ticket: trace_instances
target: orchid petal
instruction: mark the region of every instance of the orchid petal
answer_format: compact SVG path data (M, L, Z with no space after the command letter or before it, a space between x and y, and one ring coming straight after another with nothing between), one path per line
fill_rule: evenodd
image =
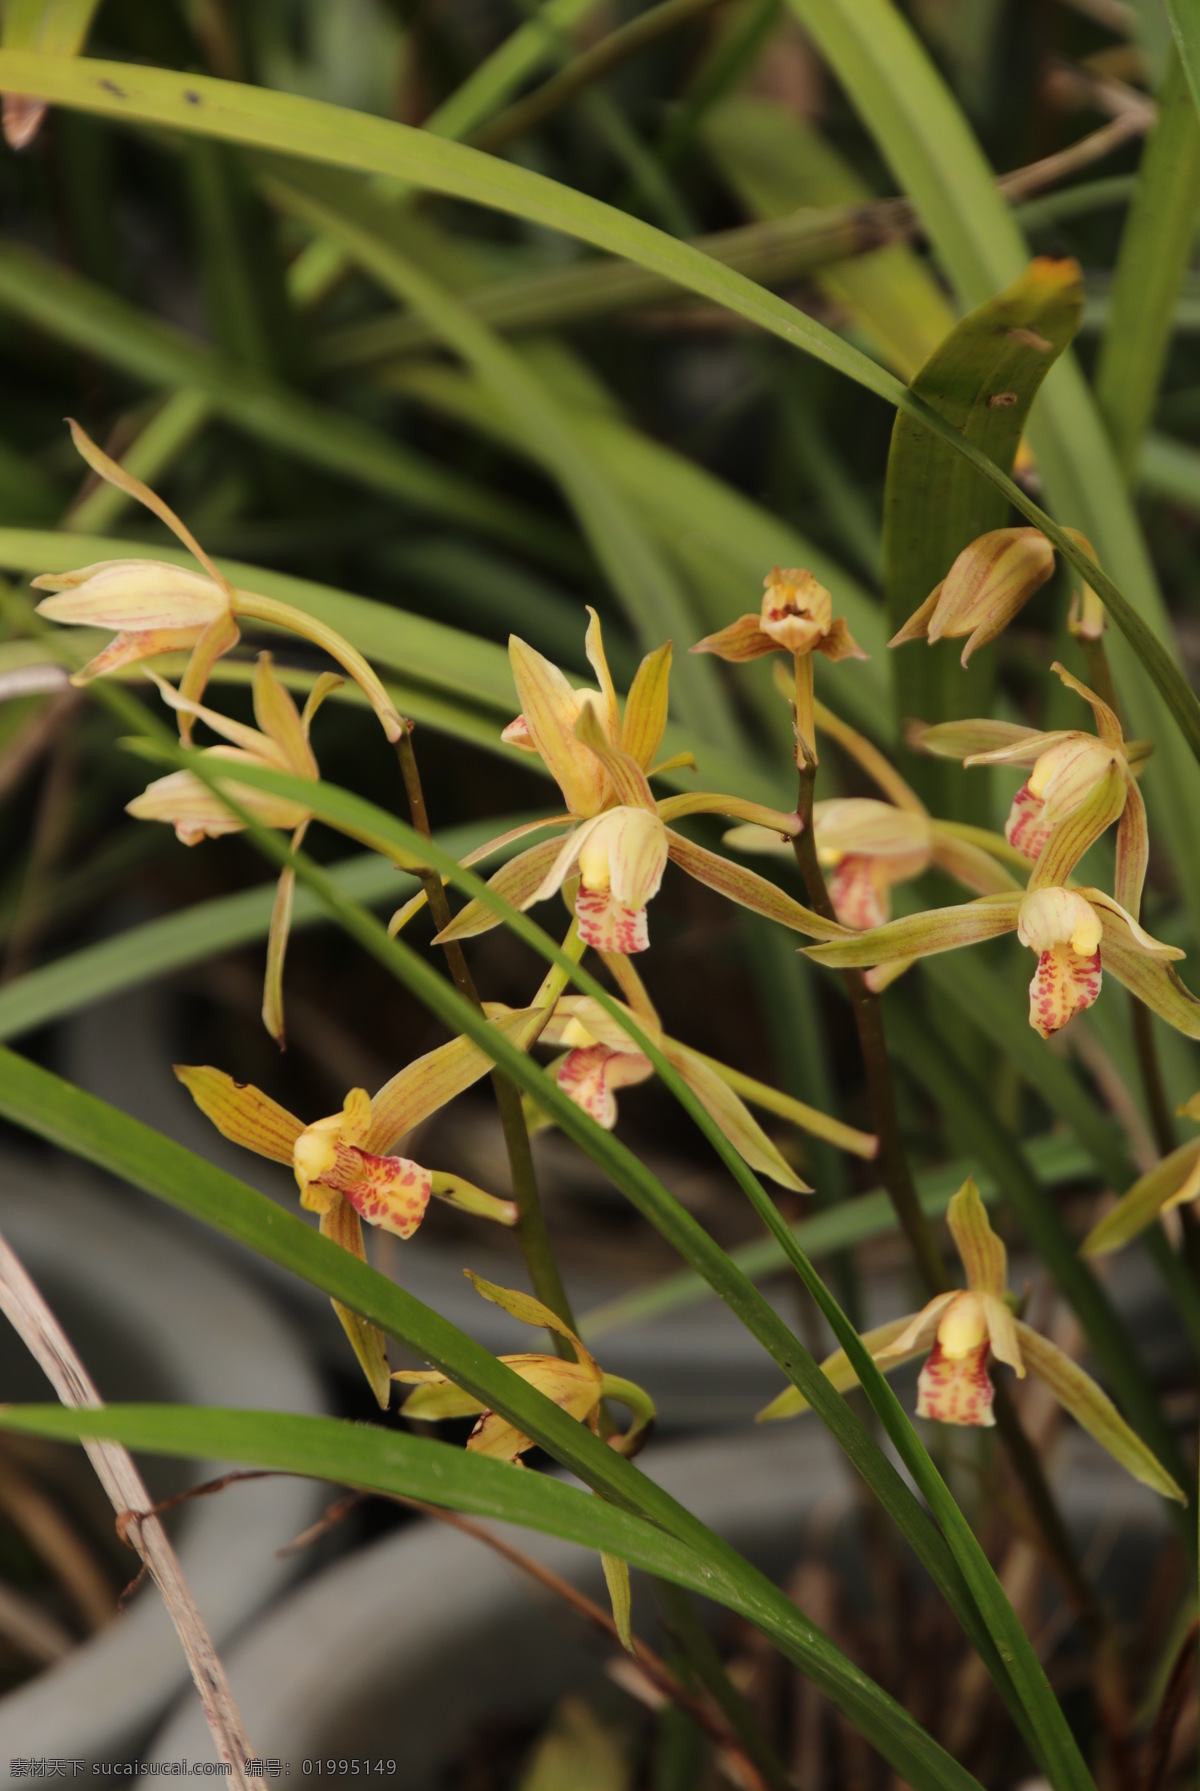
M992 1352L996 1359L1013 1368L1019 1379L1024 1377L1026 1372L1013 1312L1002 1297L986 1293L983 1297L983 1306Z
M97 679L123 667L174 652L193 649L204 634L205 630L187 629L165 629L151 632L122 632L81 669L71 674L70 683L77 687L82 687Z
M604 732L608 741L616 745L621 737L621 717L616 693L603 644L600 620L596 610L589 605L587 611L589 622L585 637L585 654L596 675L601 692Z
M862 1333L859 1340L884 1373L894 1372L920 1351L920 1347L897 1354L889 1353L896 1339L909 1329L912 1319L904 1316ZM811 1409L809 1403L797 1387L789 1386L756 1415L756 1422L769 1422L800 1414ZM838 1349L820 1363L821 1371L836 1391L844 1392L859 1385L858 1376L844 1350Z
M265 1028L281 1049L285 1048L285 1035L282 985L284 964L292 917L295 883L295 870L288 864L281 872L277 885L270 923L266 955L262 1016ZM304 822L294 832L290 845L292 853L299 852L309 823Z
M825 635L815 643L814 650L834 663L848 658L865 660L870 657L852 636L844 618L839 616L834 619Z
M562 792L568 808L582 818L595 814L603 803L606 787L605 769L575 736L575 725L581 711L583 695L573 689L560 669L514 634L509 640L509 654L525 727Z
M844 929L797 902L777 886L755 873L697 845L683 836L668 829L668 849L670 858L696 880L733 901L790 929L818 939L837 940L847 936Z
M636 673L627 698L625 715L620 734L620 747L643 769L650 768L659 749L667 723L672 646L669 642L643 658Z
M1055 1345L1021 1321L1015 1323L1026 1366L1089 1434L1138 1480L1165 1497L1187 1504L1186 1496L1144 1442L1128 1426L1111 1401L1084 1371Z
M1192 1140L1173 1151L1137 1180L1093 1228L1079 1248L1084 1256L1106 1255L1121 1247L1149 1226L1164 1212L1200 1196L1200 1140Z
M385 1333L377 1326L335 1299L332 1303L335 1313L343 1327L380 1408L387 1411L390 1401L390 1369L387 1356ZM337 1199L319 1216L320 1233L364 1262L366 1258L359 1215L343 1200Z
M1130 775L1127 779L1125 805L1117 828L1114 891L1117 902L1132 915L1139 914L1149 857L1149 839L1147 818L1144 800L1135 780Z
M1085 798L1054 826L1034 866L1028 886L1031 891L1062 886L1095 841L1120 817L1126 801L1127 779L1121 769L1114 763Z
M254 1086L236 1081L224 1072L209 1066L174 1065L174 1074L192 1096L197 1105L224 1137L241 1146L276 1161L291 1166L295 1142L304 1130L302 1122Z
M588 697L582 702L574 730L575 736L600 762L607 774L611 788L619 805L654 811L654 799L644 773L637 761L609 741L598 712L595 699Z
M914 723L906 730L906 742L911 748L936 756L967 762L1000 752L1006 755L1006 762L1032 765L1043 748L1040 744L1046 737L1035 730L1021 725L981 718L929 725Z
M806 955L821 963L841 968L871 966L909 958L920 957L975 944L1015 929L1022 897L1014 896L983 897L976 901L928 911L895 920L864 934L847 934L827 944L805 948Z
M1007 1262L1004 1244L993 1230L975 1182L969 1177L950 1200L947 1210L947 1221L966 1274L968 1287L972 1292L1000 1297L1004 1293L1007 1280Z
M580 937L585 943L603 954L635 954L649 949L648 914L645 906L633 907L618 900L610 888L590 889L581 886L576 895L574 909Z
M567 869L576 854L575 842L581 829L577 829L567 836L566 844L556 838L541 842L512 858L488 880L487 889L511 904L523 910L541 898L542 886L549 881L547 874L567 845L572 846L567 858ZM501 918L479 898L472 898L435 938L435 943L443 944L451 940L476 936L502 924ZM565 868L556 881L551 883L549 893L553 893L567 873Z
M819 801L813 805L813 821L818 852L886 857L924 855L927 860L932 846L932 825L927 815L870 798L851 797Z
M404 1418L431 1422L479 1415L486 1410L483 1402L436 1371L401 1371L391 1374L392 1380L415 1387L415 1391L407 1397L400 1409Z
M637 1085L653 1076L652 1066L641 1053L633 1051L615 1051L605 1044L597 1043L572 1049L557 1068L555 1080L572 1101L608 1131L614 1128L618 1117L616 1090L622 1086Z
M366 1151L385 1154L408 1132L494 1069L493 1060L474 1042L462 1035L413 1060L385 1083L371 1100L370 1123L360 1141ZM515 1010L491 1021L497 1032L509 1038L517 1035L529 1020L531 1010Z
M781 649L779 644L763 631L760 616L756 614L744 614L726 627L707 636L691 647L691 653L711 653L727 661L737 663L744 662Z
M277 769L286 772L294 769L278 743L263 733L184 696L158 674L148 669L145 675L153 682L164 702L174 711L205 722L208 727L232 745Z
M540 1300L521 1291L502 1287L483 1278L469 1269L464 1269L464 1274L481 1298L496 1305L524 1324L548 1329L568 1340L576 1352L578 1363L595 1371L596 1365L593 1357L571 1327ZM568 1368L572 1364L559 1364Z
M1073 691L1089 704L1093 711L1099 737L1107 745L1120 750L1124 744L1123 731L1119 719L1111 706L1096 693L1071 674L1060 662L1054 661L1051 667L1065 686ZM1089 545L1087 551L1092 552Z
M338 674L327 672L319 675L313 685L305 702L301 717L301 724L307 741L312 721L322 705L331 694L345 685L345 679Z
M252 697L255 716L260 731L275 744L287 769L298 775L317 778L319 771L298 710L290 694L275 674L272 655L262 651L257 658L252 676Z
M657 805L660 819L668 823L692 814L716 814L757 828L766 829L776 837L786 836L789 841L801 831L799 816L795 812L787 813L770 808L762 804L722 793L699 792L662 799Z
M192 846L205 837L215 838L240 831L244 824L217 792L189 771L177 771L152 782L142 794L127 805L126 812L137 819L160 821L172 824L183 842ZM265 826L291 831L312 817L299 803L232 781L227 786L229 795ZM241 755L235 748L207 748L203 756L233 762L264 763L255 755Z
M942 580L903 625L888 641L889 649L894 648L920 638L927 638L928 629L942 596L945 580Z
M950 1306L962 1298L962 1290L954 1289L933 1297L919 1313L907 1320L888 1345L879 1351L880 1361L896 1356L907 1356L928 1349L936 1339L938 1327Z
M586 889L593 887L596 881L589 873L590 861L602 851L607 855L608 876L614 899L633 908L644 906L658 892L668 859L668 837L666 829L653 810L623 806L605 812L587 841L579 848L580 875Z
M33 588L54 593L37 604L37 613L46 619L63 624L111 628L115 631L140 634L162 630L202 630L231 610L227 589L193 570L153 559L99 561L67 575L40 575L32 580Z
M160 519L192 554L214 581L227 592L231 587L185 525L168 505L144 483L131 475L97 445L74 419L67 418L75 448L95 473L149 510Z
M943 1423L967 1426L990 1427L995 1425L993 1406L994 1391L988 1370L990 1343L986 1336L978 1345L961 1355L949 1355L937 1341L918 1377L917 1416Z
M990 853L972 842L959 838L935 821L932 827L933 838L932 861L941 869L969 889L982 895L1007 893L1020 888L1011 872Z
M795 1192L807 1193L813 1190L794 1171L739 1097L704 1061L685 1047L670 1045L665 1052L669 1061L744 1161L753 1169Z

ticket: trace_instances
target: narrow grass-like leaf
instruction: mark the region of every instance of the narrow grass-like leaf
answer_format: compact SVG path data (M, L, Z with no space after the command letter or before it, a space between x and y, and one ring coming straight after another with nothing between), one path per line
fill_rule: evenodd
M698 625L670 568L617 491L588 454L571 421L534 370L449 292L387 243L382 220L364 197L354 218L332 206L318 169L297 167L288 179L272 176L265 185L276 203L309 227L335 241L394 297L423 316L449 347L466 361L500 402L546 473L561 484L645 651L654 650L665 638L686 642ZM739 731L714 667L682 653L676 661L673 690L677 711L698 737L735 745Z
M0 308L23 318L36 329L105 360L152 386L200 393L225 420L285 454L305 459L323 470L543 557L548 550L553 563L570 563L572 554L551 519L536 518L511 499L503 499L407 450L367 424L294 391L263 373L238 364L117 296L21 246L8 242L0 245Z
M1095 373L1096 400L1107 424L1118 461L1127 478L1132 477L1154 408L1170 342L1174 310L1188 266L1200 207L1200 121L1178 53L1171 51L1157 98L1157 117L1146 141L1133 198L1122 235L1110 297L1110 306Z

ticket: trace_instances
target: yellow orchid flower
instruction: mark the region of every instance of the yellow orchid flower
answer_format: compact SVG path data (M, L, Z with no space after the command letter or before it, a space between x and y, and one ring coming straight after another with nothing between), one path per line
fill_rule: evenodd
M311 723L324 698L343 681L334 674L325 674L316 681L301 714L274 671L271 654L261 653L251 679L257 731L186 698L153 672L148 672L167 704L190 721L200 719L230 744L205 749L203 756L233 766L241 764L285 771L316 782L320 774L309 740ZM144 792L127 805L127 812L137 819L167 822L185 845L239 831L244 824L209 785L187 770L178 770L152 782ZM268 1032L282 1047L284 1040L282 978L294 896L295 872L289 865L280 874L269 930L262 1016ZM231 784L230 791L253 817L267 826L292 830L292 850L300 848L312 817L304 806L247 785Z
M1093 1228L1081 1246L1081 1254L1092 1257L1110 1254L1146 1229L1165 1212L1200 1199L1200 1138L1194 1138L1170 1152L1145 1174L1139 1177ZM1200 1119L1200 1093L1176 1108L1177 1115L1195 1120Z
M633 1424L626 1433L609 1439L610 1445L626 1456L634 1455L647 1438L656 1413L649 1396L632 1382L605 1374L576 1333L559 1317L533 1296L488 1282L468 1269L463 1271L481 1297L501 1307L523 1323L551 1330L569 1342L577 1358L572 1363L556 1355L535 1353L500 1356L500 1360L580 1422L598 1434L600 1407L605 1398L617 1401L633 1412ZM439 1371L396 1371L391 1378L415 1388L400 1408L405 1418L435 1421L477 1415L479 1419L468 1439L466 1449L515 1464L533 1445L533 1439Z
M1038 954L1038 962L1030 987L1030 1024L1045 1038L1098 998L1103 971L1108 971L1170 1025L1190 1037L1200 1039L1200 1000L1185 987L1170 963L1186 954L1150 936L1118 902L1098 889L1037 882L1048 855L1044 851L1025 894L987 896L968 903L921 913L805 950L816 961L839 968L887 965L981 942L1015 930L1023 943Z
M847 928L862 929L880 926L890 917L892 886L917 878L934 864L977 893L1000 893L1018 886L996 858L919 809L898 806L872 798L850 797L816 801L812 810L818 859L826 873L829 894L839 921ZM726 832L722 843L737 850L792 857L791 845L763 828L743 824Z
M155 514L199 562L200 574L162 562L140 559L104 562L61 574L42 574L32 581L34 588L54 593L38 605L38 613L60 623L113 629L117 638L71 680L80 685L125 666L172 650L191 649L191 658L180 685L180 733L185 742L190 740L192 712L186 705L200 701L215 662L239 642L239 620L255 620L293 632L328 652L360 687L391 741L398 741L406 726L382 684L361 654L333 629L300 609L272 598L233 587L173 510L156 494L100 449L74 420L67 419L76 449L93 471Z
M1054 572L1054 548L1041 531L1027 526L992 530L973 541L956 558L947 575L889 642L890 648L924 637L931 644L942 638L968 637L960 659L965 667L975 650L998 636Z
M569 832L519 853L491 879L488 887L522 910L557 892L569 878L578 877L575 910L583 942L605 952L628 954L648 949L647 904L658 891L668 860L728 898L813 938L837 938L842 930L789 897L775 885L676 833L668 823L685 815L710 813L764 825L790 837L799 827L798 817L730 796L708 792L655 800L648 778L683 761L655 762L666 725L671 646L666 644L642 660L622 715L606 659L598 616L591 609L585 649L599 682L600 692L573 689L559 668L514 635L508 645L522 713L503 733L508 744L539 755L562 791L568 814L526 824L525 832L551 824L572 824ZM484 902L474 900L437 937L439 942L475 936L501 923ZM424 903L416 897L393 917L392 930L398 930ZM501 842L491 840L470 856L480 859Z
M1059 827L1070 823L1088 801L1107 788L1108 804L1100 810L1117 820L1115 896L1132 914L1138 914L1148 858L1148 832L1144 803L1135 778L1152 749L1148 742L1126 742L1118 717L1106 702L1056 662L1052 667L1064 684L1091 705L1098 726L1095 734L1077 730L1039 731L1019 725L987 720L962 721L910 729L910 743L936 756L961 759L965 766L1012 765L1029 768L1030 775L1015 795L1004 830L1008 842L1035 863Z
M175 1065L175 1074L223 1136L255 1153L293 1168L303 1207L319 1215L320 1232L365 1261L362 1220L406 1240L419 1228L431 1195L464 1210L506 1225L516 1224L517 1210L513 1201L498 1199L457 1176L431 1170L391 1152L397 1140L491 1070L492 1060L472 1041L461 1036L411 1062L371 1097L362 1089L351 1090L341 1112L307 1125L258 1089L209 1066ZM389 1374L383 1332L335 1300L334 1306L381 1407L388 1404ZM518 1031L529 1021L524 1012L492 1022L508 1034Z
M791 652L794 662L797 764L817 765L812 658L814 651L832 660L868 657L852 637L843 618L833 618L832 595L807 569L782 570L777 566L764 578L764 594L759 615L746 613L730 625L706 637L692 647L692 653L710 653L737 664L776 651Z
M777 565L764 579L764 593L759 614L746 613L724 628L705 637L691 648L692 653L710 653L737 664L778 650L798 656L816 651L833 660L868 657L853 639L843 618L834 618L831 593L807 569L780 569Z
M1006 1289L1007 1261L1004 1243L993 1231L975 1182L969 1178L948 1203L947 1221L966 1274L967 1288L938 1295L916 1315L896 1320L863 1335L862 1342L882 1370L889 1373L917 1355L929 1352L918 1381L917 1416L955 1425L993 1426L993 1391L989 1367L993 1358L1012 1367L1019 1378L1029 1373L1042 1382L1079 1424L1137 1479L1164 1496L1186 1504L1186 1496L1094 1381L1063 1351L1014 1315ZM838 1350L820 1365L834 1388L844 1392L859 1382L844 1351ZM796 1415L808 1409L807 1400L791 1386L758 1415L761 1422Z
M643 990L636 1008L621 1008L647 1032L749 1166L795 1192L810 1192L753 1117L742 1097L786 1118L810 1133L867 1160L875 1156L877 1138L848 1126L668 1037ZM590 996L561 996L539 1042L567 1050L553 1068L558 1086L600 1125L611 1130L618 1119L617 1090L650 1080L654 1073L650 1060L636 1047L621 1024ZM504 1012L489 1005L487 1012Z

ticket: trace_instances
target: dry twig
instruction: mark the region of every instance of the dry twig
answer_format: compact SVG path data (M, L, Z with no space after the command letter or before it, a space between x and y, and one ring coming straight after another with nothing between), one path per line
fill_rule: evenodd
M253 1753L225 1673L159 1517L154 1516L150 1496L128 1452L117 1444L88 1438L82 1444L130 1540L158 1587L180 1641L221 1760L230 1763L232 1783L250 1791L244 1764ZM99 1408L104 1404L60 1325L7 1241L0 1235L0 1308L44 1371L63 1405L74 1408Z

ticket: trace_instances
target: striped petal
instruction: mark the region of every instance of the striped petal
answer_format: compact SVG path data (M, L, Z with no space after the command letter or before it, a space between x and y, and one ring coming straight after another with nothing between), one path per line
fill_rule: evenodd
M1086 1237L1081 1247L1081 1254L1088 1256L1106 1255L1121 1247L1148 1227L1164 1212L1200 1196L1200 1140L1192 1140L1164 1157L1152 1170L1137 1179Z
M861 934L846 934L826 944L805 948L807 957L838 968L871 966L933 954L981 942L1010 931L1016 926L1022 897L1016 894L1009 896L984 897L976 901L907 916Z
M849 937L838 923L828 921L792 898L769 880L698 845L668 829L668 850L670 859L693 878L734 902L807 936L825 940L838 940Z
M574 734L586 693L574 691L559 668L515 635L510 637L509 653L525 728L558 785L571 812L584 818L596 813L604 802L608 780L602 765Z
M975 1182L969 1177L950 1200L947 1210L947 1221L967 1277L968 1288L978 1294L1003 1295L1007 1281L1007 1262L1004 1244L993 1230Z
M224 1072L209 1066L177 1065L173 1066L175 1075L192 1096L197 1105L225 1137L237 1144L275 1161L291 1165L296 1141L304 1130L302 1122L254 1086L236 1081Z
M1187 1504L1187 1497L1142 1440L1127 1425L1112 1402L1083 1370L1055 1345L1019 1320L1015 1322L1026 1366L1090 1435L1139 1481L1168 1498Z
M763 630L759 614L744 614L731 624L703 638L689 649L693 653L710 653L727 661L741 663L778 650L781 645Z
M669 682L673 646L669 642L641 660L630 689L620 736L621 749L645 770L652 765L660 747L667 722Z
M346 1334L380 1408L387 1411L390 1401L390 1368L387 1356L385 1335L380 1328L337 1300L332 1300L333 1308ZM366 1258L359 1215L346 1201L336 1200L319 1216L320 1233L365 1262Z

